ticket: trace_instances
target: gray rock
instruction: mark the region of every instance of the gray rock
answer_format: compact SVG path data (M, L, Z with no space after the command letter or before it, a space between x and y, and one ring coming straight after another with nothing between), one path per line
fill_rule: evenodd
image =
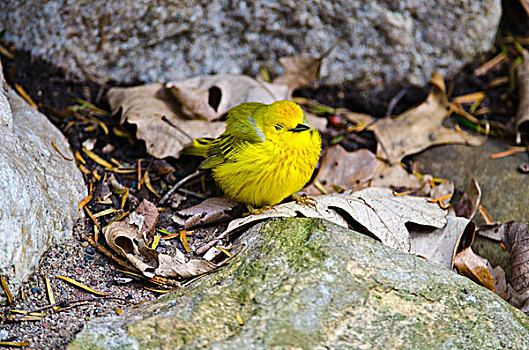
M68 349L198 349L404 349L523 349L529 347L529 322L527 317L493 293L454 273L422 259L396 251L358 233L329 223L311 219L282 219L258 224L241 237L239 244L248 248L218 271L200 279L180 291L130 310L119 317L106 318L90 323L70 345Z
M489 138L486 143L479 147L475 147L460 145L450 145L434 147L414 157L419 163L423 173L435 174L435 176L452 180L457 189L463 190L472 178L476 178L480 185L482 192L482 204L496 222L506 222L510 221L529 222L529 211L527 205L529 198L528 174L523 174L517 170L521 163L528 162L527 153L519 153L515 155L498 159L490 159L489 155L501 152L508 148L505 144ZM480 223L484 223L478 212L475 219Z
M55 243L63 241L71 237L72 230L75 220L79 217L77 203L88 194L82 176L73 161L65 161L52 146L52 140L64 154L73 158L67 140L44 115L38 112L14 92L6 83L2 75L0 63L0 251L0 275L5 276L9 282L10 289L13 294L17 293L21 284L33 271L37 265L42 254ZM0 303L5 301L4 291L0 287Z
M491 48L501 14L500 0L449 0L436 2L411 0L399 1L388 0L362 1L269 0L257 2L217 0L209 1L187 0L119 1L113 0L73 1L4 0L0 4L0 28L7 28L6 39L14 41L17 46L27 49L79 74L82 72L81 65L104 80L111 78L123 82L138 79L148 82L177 80L193 76L214 73L249 73L256 76L260 65L266 65L273 74L282 72L277 62L279 57L303 54L318 57L342 37L344 41L324 60L322 76L325 83L341 83L345 81L406 81L422 84L437 70L444 74L456 72L478 54Z

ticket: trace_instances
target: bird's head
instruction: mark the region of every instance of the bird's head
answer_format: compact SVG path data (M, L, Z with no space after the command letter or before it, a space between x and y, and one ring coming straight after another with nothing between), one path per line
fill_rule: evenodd
M282 100L273 103L256 111L255 118L267 139L272 140L294 140L302 138L309 138L310 136L308 131L311 130L308 120L300 106L292 101L286 100Z

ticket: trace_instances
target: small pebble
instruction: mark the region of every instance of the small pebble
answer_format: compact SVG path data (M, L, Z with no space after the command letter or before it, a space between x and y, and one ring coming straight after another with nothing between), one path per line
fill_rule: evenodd
M519 170L523 173L529 173L529 164L527 163L521 163L519 166Z
M89 243L87 241L83 241L81 244L83 248L85 248L89 247Z
M94 247L90 246L85 249L85 250L87 254L93 255L95 254L95 250Z
M94 260L94 257L90 255L85 255L84 258L86 261L90 261Z

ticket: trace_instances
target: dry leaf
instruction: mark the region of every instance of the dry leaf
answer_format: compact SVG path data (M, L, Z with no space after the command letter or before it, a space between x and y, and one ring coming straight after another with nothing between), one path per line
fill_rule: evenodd
M478 232L477 232L480 236L488 238L497 242L504 242L504 239L506 224L492 224L488 225L484 225L480 227L479 228Z
M416 176L407 172L405 168L399 163L391 165L384 161L377 159L376 166L375 175L371 184L372 187L402 188L413 189L417 189L423 187L424 181Z
M510 255L512 269L512 273L510 282L513 290L511 294L516 294L518 299L523 295L529 296L529 251L527 248L527 243L529 240L529 223L511 223L487 225L479 229L478 234L484 237L503 243Z
M222 74L220 75L200 76L182 81L166 83L166 86L181 104L187 115L211 120L216 119L225 114L233 107L245 102L258 102L269 104L278 100L290 99L290 94L288 86L281 84L272 84L259 81L244 75L230 74Z
M505 225L504 238L503 242L511 256L512 275L510 282L515 292L519 294L523 294L529 291L529 251L528 247L529 237L529 224L525 223L509 223Z
M173 256L160 253L148 246L152 237L157 218L157 211L155 220L151 217L153 213L151 208L152 204L147 204L142 207L143 203L141 204L137 211L128 216L124 221L115 222L103 229L106 241L111 248L125 258L145 276L151 278L156 275L164 277L176 278L180 277L185 278L196 276L210 271L217 266L205 260L191 259L189 261L181 251L176 250Z
M457 270L460 274L467 277L477 283L493 291L495 291L494 281L489 270L490 265L487 260L479 256L472 251L470 247L468 247L457 254L454 263Z
M523 61L517 69L517 73L519 90L519 94L520 100L516 116L516 143L521 143L521 133L527 135L529 131L529 62L529 53L523 48Z
M510 298L510 294L508 290L505 272L501 266L496 266L496 267L492 269L491 274L493 278L494 282L495 290L496 292L502 299L507 300Z
M336 145L328 148L322 158L320 168L316 180L330 193L335 192L333 185L346 190L352 189L357 190L367 186L367 182L373 178L375 172L376 164L375 154L366 149L362 149L352 152L347 152L341 145ZM311 195L318 195L322 193L312 184L305 191Z
M481 200L481 190L478 183L476 179L473 178L467 186L463 195L459 201L454 207L457 216L464 217L470 219L472 219L477 211Z
M368 188L354 193L348 192L340 194L334 194L316 197L317 202L316 209L293 202L276 206L272 209L259 215L253 215L231 221L227 229L227 233L249 223L272 217L291 217L300 216L325 219L348 228L347 219L340 214L345 212L372 235L376 237L386 245L405 252L410 252L411 247L410 236L405 224L412 223L439 228L444 227L447 222L446 216L447 212L441 209L437 204L428 202L427 198L406 196L396 197L391 190L382 188Z
M454 191L454 182L446 180L439 185L432 188L430 181L433 177L427 173L420 178L413 174L408 173L401 163L391 165L384 161L377 159L377 166L374 179L371 182L370 186L375 187L386 187L396 189L400 192L410 191L415 195L429 197L432 199L436 199L445 196L447 198L441 202L447 206Z
M433 230L430 228L422 226L408 226L410 233L412 247L410 253L423 257L448 269L452 269L455 255L462 237L467 236L473 236L475 228L474 224L468 219L459 217L447 216L447 224L442 228ZM472 238L466 238L466 240L472 240Z
M398 163L405 156L417 153L431 146L452 143L460 143L478 146L484 142L483 137L459 133L455 130L444 127L442 123L449 115L449 104L444 89L444 83L437 73L431 78L433 83L426 101L419 105L394 118L384 118L371 127L379 143L377 149L377 156L384 159L389 159L390 163Z
M288 85L292 91L302 87L311 86L312 82L319 79L322 60L322 58L317 58L306 56L295 56L291 57L282 57L278 60L286 73L274 79L274 83L278 83Z
M259 102L268 104L278 100L290 98L289 88L285 85L264 83L243 75L230 74L197 77L182 81L165 84L153 84L128 88L111 88L107 94L111 110L115 114L122 110L121 123L127 122L137 127L136 135L138 139L145 140L148 153L157 158L164 158L170 156L177 158L182 148L193 140L200 137L216 137L224 131L225 126L223 122L210 122L206 121L217 119L225 114L233 107L244 102ZM323 128L326 122L325 118L315 118L311 115L307 115L312 125L317 128ZM189 118L199 118L203 120L193 120Z
M213 198L210 198L197 205L178 211L171 219L179 225L187 228L191 228L196 226L222 222L230 220L240 215L238 208L241 205L236 202L225 197L217 197Z
M145 240L149 242L152 240L155 234L155 227L158 221L159 213L157 207L152 203L145 199L144 199L132 214L140 215L143 219L142 220L142 226L140 229L140 233Z
M108 95L109 103L114 114L122 110L121 123L127 122L137 127L136 134L137 138L145 141L148 153L158 158L164 158L169 156L178 157L181 149L194 139L201 137L216 137L224 131L225 124L220 122L209 123L202 120L188 120L181 117L178 105L170 92L161 84L152 84L148 85L129 88L113 88L109 90Z

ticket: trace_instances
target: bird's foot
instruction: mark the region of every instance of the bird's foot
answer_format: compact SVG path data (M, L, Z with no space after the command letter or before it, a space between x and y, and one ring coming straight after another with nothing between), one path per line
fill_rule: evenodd
M259 215L271 210L277 212L277 209L272 206L266 206L259 208L255 208L248 204L247 207L249 212L246 214L245 215L245 216L250 215Z
M316 210L317 208L317 201L315 198L305 195L299 196L295 194L293 194L292 197L295 202L304 206L304 207L307 206L312 208Z

